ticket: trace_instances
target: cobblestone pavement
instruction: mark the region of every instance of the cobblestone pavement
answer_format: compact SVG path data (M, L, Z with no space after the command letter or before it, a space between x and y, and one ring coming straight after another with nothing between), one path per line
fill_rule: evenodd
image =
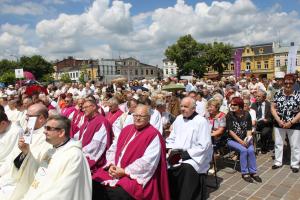
M219 159L217 166L218 166L219 170L217 174L220 185L218 189L208 187L209 199L212 200L225 200L229 199L238 200L260 200L264 199L271 200L276 200L280 199L289 200L295 200L300 199L300 173L292 173L287 161L283 167L275 170L271 169L273 162L272 157L274 153L270 152L267 154L259 154L257 157L258 175L262 178L263 182L261 183L248 183L243 180L239 171L234 172L232 169L232 164L231 166ZM214 178L213 176L209 175L208 180L208 185L215 185ZM236 167L239 169L239 166Z

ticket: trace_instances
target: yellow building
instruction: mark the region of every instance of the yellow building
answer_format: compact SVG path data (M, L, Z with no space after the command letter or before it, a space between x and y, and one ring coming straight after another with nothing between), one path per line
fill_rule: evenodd
M243 48L241 67L241 74L249 75L257 77L273 78L274 76L274 60L273 43L269 43L265 44L253 45L248 45Z

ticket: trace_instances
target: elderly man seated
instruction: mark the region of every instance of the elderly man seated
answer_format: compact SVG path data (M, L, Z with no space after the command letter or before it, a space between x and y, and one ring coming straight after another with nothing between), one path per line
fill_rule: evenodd
M133 115L134 119L134 124L126 126L121 132L117 140L115 140L106 155L107 163L103 170L93 175L93 179L102 184L97 189L97 191L94 191L100 199L148 199L159 200L157 199L169 200L169 195L166 160L165 157L166 153L165 146L161 135L157 129L150 125L150 108L145 105L138 105Z
M182 114L177 117L172 126L172 130L170 135L166 140L168 152L168 159L170 166L168 170L169 182L173 184L170 187L171 198L175 200L185 200L206 199L206 174L209 168L213 150L211 140L211 129L207 120L196 112L196 103L194 99L190 97L185 97L181 102L180 108Z

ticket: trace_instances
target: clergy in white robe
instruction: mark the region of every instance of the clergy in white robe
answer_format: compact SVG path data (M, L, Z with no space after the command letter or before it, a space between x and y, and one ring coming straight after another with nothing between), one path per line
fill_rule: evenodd
M63 116L55 115L57 116L50 116L45 126L44 132L46 136L46 141L54 147L47 148L47 150L40 158L36 159L32 154L28 144L24 143L24 139L20 137L19 146L22 152L14 161L15 168L14 171L14 177L17 179L23 176L27 177L27 182L24 182L23 188L27 186L28 190L21 198L23 200L52 200L56 199L69 200L90 200L92 196L92 181L88 163L81 149L81 141L70 140L69 136L70 128L70 120ZM18 200L19 198L12 198L15 196L12 196L11 200Z
M22 112L19 111L16 106L17 106L17 100L13 99L11 99L8 101L8 105L5 108L5 112L9 120L13 122L14 123L15 123L20 120L21 116L22 116Z
M199 199L206 199L206 174L209 168L213 150L212 147L210 132L210 127L208 121L203 117L196 113L196 103L194 99L190 97L185 97L181 103L181 112L182 114L177 117L172 126L172 130L169 137L166 140L166 145L169 150L168 157L170 168L168 169L169 181L171 183L170 188L171 198L180 200Z
M22 128L15 123L13 123L10 121L8 119L6 114L2 112L0 112L0 171L3 164L6 162L13 150L16 145L20 134L24 133L23 132ZM0 175L1 177L1 173Z
M21 178L17 180L13 178L11 173L13 168L13 160L20 152L20 151L17 145L15 145L8 159L3 164L0 169L0 199L9 199L12 193L17 196L24 193L27 190L23 186L24 182L27 182L26 178ZM38 104L34 104L28 108L27 115L29 117L37 116L37 118L32 136L32 140L30 146L33 157L37 159L40 158L44 151L50 147L50 144L45 141L45 136L43 133L43 127L48 117L48 111L46 107L39 103Z
M132 99L127 102L128 110L128 112L123 113L121 117L121 120L122 128L126 128L125 127L134 123L133 115L132 115L134 112L138 104L138 101L136 99Z

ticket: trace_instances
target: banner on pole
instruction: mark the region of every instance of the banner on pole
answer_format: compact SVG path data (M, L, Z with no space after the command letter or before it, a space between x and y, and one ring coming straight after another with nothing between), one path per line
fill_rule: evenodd
M241 68L242 54L243 49L237 49L235 50L234 59L234 66L235 78L238 79L236 78L240 77Z
M296 46L291 46L289 50L288 57L288 63L287 70L287 74L291 73L295 73L296 71L296 60L298 47Z
M15 69L15 77L18 78L24 78L23 68L19 69Z

